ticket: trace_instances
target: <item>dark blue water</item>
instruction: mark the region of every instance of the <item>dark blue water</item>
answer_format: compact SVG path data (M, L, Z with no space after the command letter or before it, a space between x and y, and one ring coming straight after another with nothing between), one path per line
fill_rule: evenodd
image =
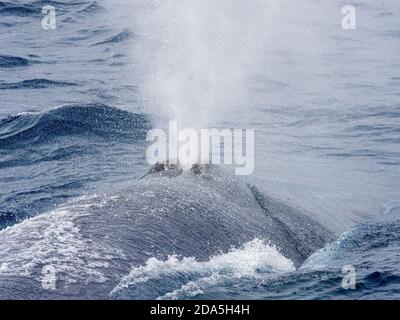
M132 180L141 174L145 160L143 155L145 137L150 125L150 119L146 115L129 113L119 109L100 104L77 105L67 105L41 113L26 113L5 118L0 121L1 188L1 227L9 226L26 218L48 210L60 203L93 189L97 182L108 178L121 183ZM107 185L102 188L112 189Z
M230 109L224 106L205 108L212 124L256 128L256 170L253 176L245 178L271 193L286 199L289 204L307 209L316 220L336 233L338 240L317 252L298 270L294 270L288 261L281 261L261 239L221 256L211 257L208 263L193 262L190 257L171 257L166 261L152 260L145 266L135 266L111 295L115 298L250 299L396 299L400 298L400 209L397 201L400 197L400 150L399 57L400 41L398 21L400 10L398 1L364 1L353 4L359 9L359 29L351 34L344 33L340 26L340 5L315 7L307 0L301 15L294 17L300 8L287 6L281 26L268 33L268 45L262 52L263 60L253 58L261 64L252 72L252 90L250 95L240 96L241 106ZM0 1L0 229L14 226L31 217L49 213L77 197L118 190L133 184L148 168L145 156L147 130L169 116L143 97L147 59L136 52L149 50L142 46L146 31L156 32L158 28L140 27L131 19L142 15L138 1L118 1L114 4L106 1L21 1ZM57 30L42 30L42 6L51 4L57 9ZM344 290L341 285L344 265L353 265L357 274L356 290ZM159 60L150 67L166 69L154 74L170 74L165 61ZM235 57L223 59L231 64L236 75L244 68L234 67ZM221 84L230 76L229 72L220 76ZM160 50L165 56L172 57L174 52ZM184 85L197 83L190 78ZM212 65L221 63L218 56ZM237 40L239 44L254 44ZM234 37L228 44L236 44ZM153 59L161 59L156 53ZM241 265L247 260L253 263Z

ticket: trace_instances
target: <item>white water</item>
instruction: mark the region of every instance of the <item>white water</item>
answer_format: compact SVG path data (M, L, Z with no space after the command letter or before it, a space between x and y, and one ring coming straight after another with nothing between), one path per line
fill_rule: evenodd
M117 257L119 249L101 247L97 244L82 236L75 220L79 217L90 214L89 208L101 206L101 203L87 204L74 204L82 200L96 197L81 197L74 200L70 204L60 207L53 211L29 219L0 231L0 276L14 276L37 277L38 282L42 280L42 274L37 271L44 266L51 266L55 271L58 279L68 284L77 283L101 283L107 281L107 276L100 269L106 270L111 260Z
M193 297L201 293L207 288L211 286L215 286L227 280L246 278L256 279L257 277L264 278L266 274L275 275L296 270L295 269L292 261L281 255L275 246L269 245L265 240L255 239L245 244L240 248L232 248L230 252L223 254L212 256L209 261L202 262L198 261L193 257L179 257L175 255L169 256L167 260L160 260L154 257L149 259L143 266L137 266L133 267L129 274L123 278L116 288L111 292L111 296L119 293L118 292L126 289L133 290L137 286L152 281L161 281L166 278L179 279L182 275L186 276L190 275L197 279L180 284L170 292L166 292L158 299L178 299L182 297Z

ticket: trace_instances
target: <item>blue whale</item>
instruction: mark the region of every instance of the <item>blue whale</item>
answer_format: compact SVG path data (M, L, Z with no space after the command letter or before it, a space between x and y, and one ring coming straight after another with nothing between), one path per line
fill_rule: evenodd
M299 267L307 257L333 239L333 234L302 211L262 193L254 186L246 183L217 166L205 166L195 165L189 170L183 170L178 166L157 164L144 176L127 189L112 193L83 197L61 206L55 210L24 221L0 232L0 299L110 299L112 291L133 266L143 265L150 258L166 259L172 253L184 257L194 257L199 261L207 261L211 256L229 251L257 238L266 240L277 248L282 255L292 261L295 267Z

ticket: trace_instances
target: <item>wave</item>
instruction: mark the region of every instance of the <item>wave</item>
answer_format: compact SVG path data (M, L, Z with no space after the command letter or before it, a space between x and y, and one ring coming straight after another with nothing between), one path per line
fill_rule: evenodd
M5 90L26 89L42 89L55 87L59 87L78 86L78 84L77 83L61 81L57 81L45 79L41 78L43 79L36 79L26 80L18 82L8 83L0 83L0 90Z
M149 259L143 266L134 267L127 276L123 277L118 286L114 288L110 294L111 298L125 299L130 298L149 299L187 299L202 295L206 289L234 279L263 277L267 274L271 275L294 271L294 265L290 260L281 255L277 249L264 240L256 239L245 244L240 248L233 248L227 253L213 256L207 261L202 262L193 257L179 257L173 254L165 260L160 260L154 257Z
M16 4L5 2L0 2L0 15L8 15L24 17L28 16L37 15L41 13L37 8L30 4Z
M384 211L371 221L355 226L343 234L339 239L319 250L309 257L304 264L303 268L311 268L318 269L344 265L345 262L349 264L357 263L358 264L365 259L370 259L374 252L378 253L384 250L396 247L400 249L400 202L395 201L390 203L385 207Z
M13 26L13 24L12 23L0 22L0 26L7 28L9 28Z
M62 7L63 9L65 8L84 5L86 6L75 13L83 13L88 14L97 13L104 10L96 1L92 2L84 1L50 1L38 0L25 3L16 3L0 1L0 15L6 16L29 17L41 16L43 6L48 5L54 6L57 10ZM65 13L64 10L61 10L57 13L61 15Z
M393 201L387 205L381 213L371 221L354 227L343 234L338 240L327 245L310 256L300 268L294 272L282 273L275 277L267 275L256 278L243 278L222 282L214 286L210 285L204 288L200 299L235 299L239 297L243 299L399 299L400 271L399 263L400 257L400 201ZM342 287L342 282L346 274L342 269L346 266L353 266L356 274L356 290L347 290ZM178 296L182 298L190 298L190 295ZM191 287L194 294L195 287Z
M145 115L132 113L102 104L87 104L85 105L67 105L53 109L49 111L41 113L26 113L8 117L0 121L0 146L3 148L16 148L32 144L44 143L56 137L67 136L93 136L111 140L129 141L133 142L139 139L145 139L147 130L151 127L149 118Z
M0 119L0 169L2 173L0 180L0 189L5 190L0 196L0 229L13 225L27 218L49 210L73 197L80 195L98 181L109 177L111 172L119 177L118 182L140 175L140 162L131 161L133 156L145 147L145 137L151 126L150 118L143 114L135 114L102 104L79 104L75 105L66 105L41 113L24 113ZM24 182L29 174L29 184ZM9 190L10 183L16 187Z
M325 298L367 298L392 299L399 296L398 286L400 283L400 270L398 262L400 259L400 201L393 201L387 205L381 213L371 221L354 227L346 232L336 241L319 250L307 259L301 269L305 273L311 275L316 272L327 271L328 277L337 284L325 293ZM345 266L353 266L356 273L356 288L358 289L351 292L347 292L341 288L341 281L344 275L341 269ZM310 286L310 290L314 287ZM335 279L340 280L335 282Z
M31 62L27 59L21 57L6 55L0 55L0 68L10 68L28 66L30 63Z
M116 35L106 39L105 40L94 44L93 46L96 46L106 44L111 44L123 42L127 40L128 40L132 39L134 34L131 30L127 29L124 29L124 30Z
M88 5L83 9L77 12L78 13L93 14L98 13L104 11L104 9L98 2L94 1Z

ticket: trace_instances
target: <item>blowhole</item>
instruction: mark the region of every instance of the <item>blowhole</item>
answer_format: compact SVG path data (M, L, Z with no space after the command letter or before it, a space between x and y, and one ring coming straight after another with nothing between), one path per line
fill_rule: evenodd
M176 176L181 174L185 171L189 171L191 173L195 175L202 175L206 172L207 166L196 163L191 165L183 166L178 162L179 163L171 163L168 161L166 162L158 162L152 166L148 173L148 174L157 173L164 173L169 175Z
M150 168L150 173L158 173L166 171L178 171L180 174L182 171L182 169L179 163L178 164L174 163L170 163L169 161L165 162L158 162L152 166L151 170Z

